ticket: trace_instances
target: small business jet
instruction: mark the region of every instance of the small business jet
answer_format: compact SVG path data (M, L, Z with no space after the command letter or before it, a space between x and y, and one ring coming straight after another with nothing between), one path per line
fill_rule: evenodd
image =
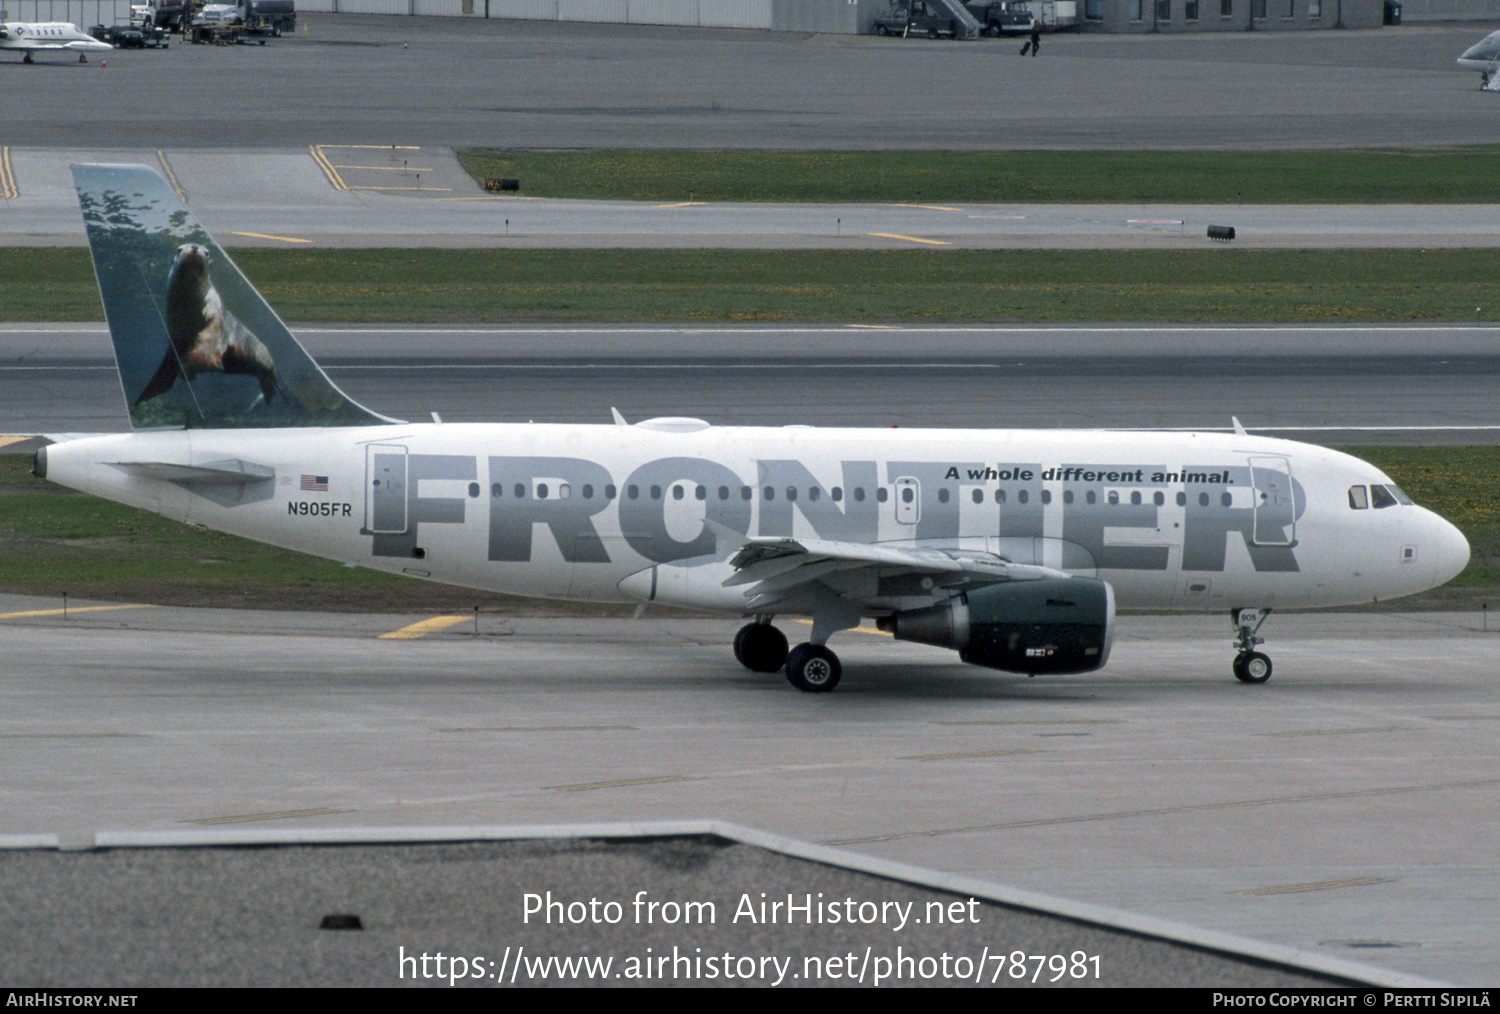
M33 54L39 52L77 52L80 62L87 62L87 52L106 52L114 49L111 45L93 38L72 24L59 22L37 23L7 22L0 26L0 50L18 50L24 53L23 63L34 63Z
M1500 31L1490 33L1479 42L1465 50L1457 60L1457 65L1467 70L1478 71L1481 75L1481 88L1485 90L1496 90L1496 70L1500 68Z
M716 610L752 619L734 637L734 657L753 672L781 672L804 692L833 690L843 668L828 639L869 619L894 637L954 649L966 663L1027 675L1081 673L1102 667L1110 655L1117 606L1225 612L1233 619L1236 678L1260 684L1272 674L1258 631L1272 608L1350 605L1412 594L1448 581L1468 563L1469 546L1455 526L1417 505L1373 465L1330 449L1245 433L1024 430L945 430L725 427L680 417L577 425L406 423L367 410L336 388L158 174L143 166L79 165L73 170L133 429L130 433L59 438L36 454L35 475L181 521L361 566L487 591ZM772 619L787 614L811 617L809 640L793 648Z

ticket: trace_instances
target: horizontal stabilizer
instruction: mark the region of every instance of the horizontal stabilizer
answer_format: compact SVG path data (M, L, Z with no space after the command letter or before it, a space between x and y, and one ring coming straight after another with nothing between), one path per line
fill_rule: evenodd
M273 468L236 459L193 465L164 462L108 462L111 466L128 473L151 479L168 481L185 485L213 485L240 484L269 480L276 476Z

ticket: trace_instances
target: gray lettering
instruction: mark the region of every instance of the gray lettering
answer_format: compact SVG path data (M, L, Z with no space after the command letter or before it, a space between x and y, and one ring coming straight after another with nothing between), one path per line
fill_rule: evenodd
M403 532L373 532L373 556L410 557L415 555L418 548L418 532L420 524L463 524L465 519L465 499L461 497L426 497L419 495L421 480L471 480L476 478L476 458L466 455L408 454L407 459L407 479L405 487L407 525Z
M1297 572L1299 568L1291 545L1258 545L1255 540L1256 511L1253 502L1244 506L1226 506L1219 495L1214 494L1205 506L1199 497L1190 495L1186 506L1182 566L1184 571L1224 571L1226 561L1227 539L1230 533L1238 533L1242 538L1256 572ZM1227 485L1251 487L1250 468L1240 467L1221 472ZM1292 482L1299 517L1305 504L1300 484ZM1189 465L1184 471L1184 477L1195 474Z
M823 486L800 461L773 459L758 462L759 487L801 490L799 497L765 501L761 504L758 528L760 535L791 537L794 533L794 512L800 512L811 526L816 536L823 539L856 542L875 542L878 537L878 505L873 495L857 501L849 491L856 489L873 490L878 482L877 464L872 461L842 461L842 501L835 501L830 488Z
M1102 484L1119 487L1141 484L1145 469L1125 471L1094 466L1070 467L1053 470L1062 479L1063 521L1063 540L1084 547L1093 557L1098 568L1137 570L1166 570L1169 556L1168 539L1163 536L1163 545L1110 545L1104 541L1104 528L1135 528L1159 532L1158 508L1145 496L1141 504L1111 503ZM1090 493L1094 494L1094 504L1087 499Z
M527 561L531 559L534 525L546 525L564 560L570 563L610 563L610 558L591 519L609 505L604 491L612 482L610 474L601 466L585 459L523 456L509 457L491 456L488 460L491 495L487 559L494 561Z
M750 530L751 504L735 497L723 501L715 495L699 500L696 495L697 486L711 491L721 485L737 488L742 484L742 479L726 466L707 459L676 457L645 463L627 478L625 487L636 486L644 494L635 499L625 498L618 503L621 532L627 543L641 556L659 563L712 554L716 545L714 534L703 521L712 521L743 535ZM687 517L690 528L696 522L699 528L693 538L677 538L669 529L667 513L669 503L674 514ZM671 490L676 483L683 485L683 499L676 499Z

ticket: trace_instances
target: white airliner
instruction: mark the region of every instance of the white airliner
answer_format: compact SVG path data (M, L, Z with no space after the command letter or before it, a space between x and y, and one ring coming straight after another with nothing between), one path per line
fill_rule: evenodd
M72 24L58 22L36 23L7 22L0 25L0 50L18 50L24 53L24 63L33 63L33 54L37 52L77 52L80 62L87 62L87 52L109 52L114 48L109 44L93 38Z
M366 567L489 591L602 601L667 603L752 617L734 639L734 656L752 671L785 673L802 691L831 691L842 671L828 638L869 618L894 637L955 649L965 662L1030 675L1086 672L1104 666L1112 644L1116 606L1227 612L1233 617L1236 677L1259 684L1272 672L1257 632L1272 608L1346 605L1405 596L1444 583L1466 566L1469 546L1454 525L1411 502L1378 468L1329 449L1244 433L1017 430L941 430L718 427L687 417L593 425L404 423L382 417L354 403L331 383L158 175L145 167L94 165L73 168L133 429L131 433L60 439L37 454L36 475L182 521ZM771 619L787 613L812 617L809 641L792 649Z
M1465 50L1456 61L1459 67L1469 70L1478 71L1481 75L1481 89L1494 90L1496 81L1496 70L1500 68L1500 30L1487 35L1479 42Z

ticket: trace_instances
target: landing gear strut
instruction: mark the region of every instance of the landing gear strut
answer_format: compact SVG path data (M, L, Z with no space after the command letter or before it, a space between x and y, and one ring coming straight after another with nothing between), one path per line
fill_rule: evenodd
M1267 655L1254 649L1256 645L1263 643L1264 639L1258 636L1258 631L1272 610L1255 608L1237 608L1230 613L1236 630L1234 645L1237 651L1232 667L1235 676L1240 682L1256 684L1267 682L1272 673L1272 662Z
M784 634L770 623L771 616L757 616L756 621L741 628L735 636L733 647L735 659L752 671L762 673L772 673L780 670L787 661L788 653L788 641Z

